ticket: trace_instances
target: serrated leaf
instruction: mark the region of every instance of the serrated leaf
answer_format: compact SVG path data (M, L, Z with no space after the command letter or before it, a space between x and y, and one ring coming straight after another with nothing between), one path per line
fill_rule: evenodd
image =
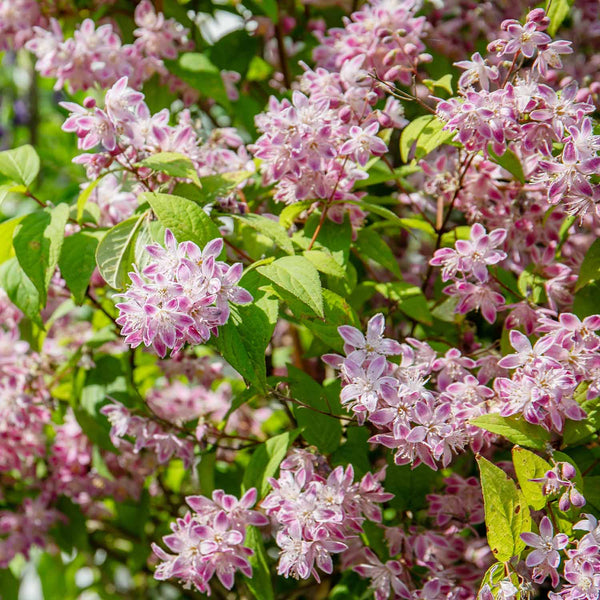
M34 181L39 172L40 166L40 162L38 154L32 146L27 144L17 148L0 152L0 173L12 181L27 187Z
M243 481L243 489L247 490L253 487L257 489L259 499L263 498L269 490L270 486L268 479L275 476L281 463L285 457L289 448L299 433L298 429L280 434L269 439L258 447L254 452L245 470Z
M38 290L41 304L45 306L48 288L58 262L64 238L64 232L70 208L65 204L60 204L51 209L46 208L26 216L15 229L13 240L13 244L16 256L23 270Z
M171 230L178 242L192 241L202 248L213 239L221 237L219 230L210 217L198 204L186 198L166 194L146 192L140 195L140 202L147 201L163 226Z
M318 271L327 275L340 278L345 277L346 272L342 265L329 253L321 250L306 250L301 254L311 262Z
M103 233L95 231L79 231L65 238L59 260L59 267L62 275L77 304L83 304L85 293L96 265L96 250Z
M96 260L100 273L108 285L116 289L122 289L128 281L128 274L135 261L135 243L136 237L147 215L143 214L139 216L134 216L118 224L109 230L99 243L96 250Z
M279 223L261 215L251 213L244 215L232 215L243 223L251 227L263 235L271 239L278 246L288 254L294 254L294 250L292 242L285 229Z
M288 256L276 260L269 265L258 267L257 271L263 275L277 286L289 293L320 317L324 316L321 284L317 270L306 258L299 256Z
M201 186L199 177L195 167L190 158L180 153L174 152L161 152L149 156L137 164L138 167L146 167L173 177L180 178L191 179L196 185Z
M539 450L544 450L551 439L551 433L540 426L531 424L522 419L518 419L514 417L504 417L496 413L489 413L473 418L469 422L473 425L504 437L515 444Z
M523 494L517 488L515 482L506 475L502 470L480 456L476 458L480 469L482 490L484 499L485 519L488 543L496 560L503 562L509 561L513 556L519 556L526 544L520 539L520 534L531 530L531 516Z
M512 450L513 463L518 482L523 494L529 505L535 510L540 510L546 506L548 497L543 494L542 489L543 483L529 481L535 478L542 478L552 467L547 461L530 451L515 445Z

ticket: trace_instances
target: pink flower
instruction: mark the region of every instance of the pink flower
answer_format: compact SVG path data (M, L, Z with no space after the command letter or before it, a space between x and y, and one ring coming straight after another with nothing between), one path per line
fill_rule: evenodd
M546 565L552 569L556 569L560 563L560 558L559 551L564 549L568 545L569 541L568 536L562 533L554 534L552 523L548 517L543 517L539 525L540 534L538 535L530 532L522 533L520 537L528 546L535 548L526 558L526 563L528 567L534 567L542 565Z

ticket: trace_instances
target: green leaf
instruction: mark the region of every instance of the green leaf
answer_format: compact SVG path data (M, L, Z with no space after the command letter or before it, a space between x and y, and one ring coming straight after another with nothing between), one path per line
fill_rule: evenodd
M3 288L12 302L33 322L41 328L43 325L40 316L40 301L39 294L35 286L27 276L17 261L16 256L6 261L0 265L0 288Z
M339 465L346 466L350 463L353 467L357 478L363 477L367 472L371 470L371 464L369 458L369 445L368 440L371 436L370 432L366 429L362 427L348 427L345 434L346 440L331 456L330 461L332 466L337 466Z
M502 155L497 155L489 146L488 149L488 153L493 161L513 175L520 183L525 184L525 177L521 163L518 157L510 149L506 149Z
M17 148L0 152L0 173L12 181L27 187L33 182L39 173L40 165L39 155L31 145L24 145Z
M386 298L396 303L398 308L408 316L417 321L429 325L433 325L433 317L427 305L427 300L422 291L418 286L405 282L393 282L389 283L377 283L374 288Z
M520 533L529 532L531 528L531 516L523 494L517 488L515 482L506 475L502 470L480 456L476 458L480 469L482 490L484 499L485 519L488 543L496 560L503 562L509 561L513 556L519 556L526 544L520 538Z
M317 270L306 258L299 256L288 256L276 260L270 264L256 268L258 272L308 307L312 311L320 317L324 317L322 291L320 280Z
M595 281L586 285L577 292L573 301L572 312L581 319L583 319L588 316L598 313L598 299L600 296L600 281Z
M414 146L414 158L418 159L422 158L442 144L451 140L454 136L456 132L443 130L445 123L434 115L425 115L415 119L406 126L402 132L400 139L400 149L401 157L404 162L408 161Z
M343 278L346 276L346 272L343 266L329 253L322 250L306 250L301 254L311 262L318 271L330 276L339 278Z
M251 213L244 215L232 215L243 223L251 227L263 235L271 239L278 246L288 254L294 254L294 250L292 242L285 229L279 223L261 215Z
M64 237L64 232L70 210L67 204L59 204L58 206L41 210L26 216L16 228L13 239L14 250L20 265L35 286L39 293L41 304L45 306L48 287L58 262Z
M566 446L574 445L584 441L600 429L600 398L594 398L581 404L582 409L586 411L587 415L585 419L578 421L566 420L563 433L563 444Z
M596 511L600 511L600 476L585 476L584 479L584 488L586 501L593 505Z
M292 404L292 410L297 423L302 430L302 437L310 444L315 445L322 454L329 454L337 449L340 444L342 429L340 421L334 417L326 415L311 409ZM330 406L327 395L323 387L307 374L291 365L287 365L288 375L287 380L290 388L291 396L312 408L325 412L333 413L334 409Z
M550 20L550 24L548 27L547 32L552 38L554 36L566 18L569 14L573 1L574 0L551 0L549 8L547 12L547 16Z
M253 453L244 473L243 484L243 489L247 490L253 487L257 489L259 499L263 498L269 490L270 486L268 479L275 476L281 463L285 457L289 448L299 433L298 429L280 434L269 439L258 447Z
M135 241L143 223L147 217L147 213L139 216L134 216L118 224L109 230L99 243L96 250L96 261L101 275L110 286L116 289L124 288L128 280L128 274L135 261Z
M432 93L436 88L446 91L449 95L453 95L452 82L453 75L449 73L436 80L428 79L424 79L423 82L428 88Z
M394 462L393 457L389 455L385 484L386 491L395 494L394 498L389 502L390 506L400 511L416 511L426 507L428 503L425 496L435 489L441 482L441 477L439 473L422 464L415 468L408 465L397 466Z
M13 237L15 229L24 218L24 216L20 216L0 223L0 264L14 256Z
M213 99L218 103L225 107L231 107L220 72L219 68L211 62L209 58L205 55L197 52L187 52L180 55L177 60L164 60L169 71L200 92L204 97Z
M244 577L246 584L254 596L258 600L274 600L275 597L272 584L272 580L269 567L267 555L264 547L261 530L254 526L247 526L245 535L244 546L251 549L255 553L248 558L252 569L252 578Z
M522 419L518 419L514 417L504 417L496 413L490 413L473 418L469 422L473 425L504 437L515 444L539 450L545 450L551 439L551 434L540 426L531 424Z
M589 283L598 280L600 277L600 239L596 239L589 248L581 264L578 279L576 283L575 290L576 292L580 290Z
M287 206L283 209L279 217L279 222L285 230L289 229L300 214L311 207L314 202L313 200L304 200Z
M530 479L543 477L546 472L552 469L552 465L542 458L530 451L515 445L512 450L513 463L518 482L523 494L529 505L535 510L540 510L545 507L548 499L542 492L543 483L529 481Z
M88 201L92 193L102 179L104 175L101 175L87 185L79 195L77 200L76 209L76 219L78 223L81 223L83 220L85 209Z
M20 582L9 569L0 569L0 600L16 600L19 595Z
M175 152L161 152L149 156L137 164L138 167L146 167L159 172L164 173L172 177L190 179L197 185L201 185L196 169L190 158L182 154Z
M269 343L275 326L278 304L276 300L270 300L274 309L268 313L254 303L243 306L232 307L230 317L227 323L219 328L219 334L215 341L217 347L223 358L243 376L249 383L257 385L260 389L264 390L266 386L266 374L265 351Z
M199 205L192 201L182 197L158 193L151 193L147 192L140 195L141 202L147 201L163 226L171 230L178 242L192 241L202 248L213 239L221 237L219 230L210 217Z
M62 275L77 304L83 304L85 293L96 265L96 250L103 233L95 231L80 231L65 238L59 260L59 267Z
M379 234L371 228L365 228L359 231L355 245L362 258L367 258L372 260L394 274L398 279L402 279L402 275L397 261L393 253L389 247Z
M546 301L545 283L547 281L539 275L533 272L533 267L530 266L520 274L517 285L519 290L523 296L536 304L540 304Z

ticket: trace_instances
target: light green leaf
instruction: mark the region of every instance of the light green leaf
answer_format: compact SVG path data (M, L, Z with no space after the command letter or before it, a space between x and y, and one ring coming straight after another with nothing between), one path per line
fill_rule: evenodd
M401 157L404 162L408 161L414 146L414 158L418 159L422 158L444 143L449 142L454 136L456 132L443 130L445 123L434 115L425 115L415 119L406 126L402 132L400 139L400 149Z
M592 244L587 251L579 270L579 274L575 289L576 292L583 288L587 284L595 281L600 278L600 239L596 239Z
M517 285L519 290L523 296L536 304L540 304L545 302L546 294L544 285L546 281L543 277L533 272L533 267L529 267L520 274Z
M521 163L518 157L510 149L506 149L502 155L497 155L489 146L488 152L493 161L513 175L520 183L525 184L525 177Z
M291 227L297 217L304 211L310 208L314 202L313 200L304 200L287 206L283 209L279 217L279 221L283 228L287 230Z
M324 317L322 291L318 272L308 259L300 256L288 256L276 260L268 265L258 267L257 271L263 275L277 286L289 293L320 317Z
M76 219L78 223L82 222L84 216L84 212L88 201L94 190L103 178L103 175L102 175L93 181L88 184L79 195L77 200L76 209L77 207L76 215Z
M64 238L64 232L70 210L67 204L60 204L51 209L46 208L26 216L15 229L13 240L14 250L20 265L39 292L41 304L45 306L48 287L57 265Z
M540 426L534 425L527 422L522 419L518 419L514 417L504 417L496 413L490 413L473 418L469 422L473 425L504 437L515 444L539 450L544 450L551 439L551 433Z
M313 264L318 271L327 275L334 277L343 278L346 274L344 267L330 254L322 250L306 250L301 254Z
M13 237L15 229L24 218L24 216L20 216L4 221L0 225L0 264L4 262L13 256L14 256Z
M531 516L523 494L517 488L515 482L511 479L500 469L482 457L476 457L480 469L482 490L484 499L485 519L488 543L496 560L503 562L509 561L513 556L519 556L526 544L520 538L520 533L529 532L531 528Z
M161 152L149 156L137 164L138 167L146 167L173 177L180 178L191 179L196 185L201 186L197 171L190 158L180 153L174 152Z
M139 216L134 216L118 224L108 231L96 248L96 261L101 275L110 286L116 289L122 289L128 281L128 274L135 261L135 244L136 238L148 214L143 214Z
M386 298L396 303L399 309L411 318L427 325L433 324L433 317L427 303L427 300L422 291L418 286L405 282L389 282L387 283L377 283L374 288Z
M273 589L267 554L264 547L261 530L254 526L247 526L245 535L244 546L251 549L255 553L248 558L252 569L252 578L244 577L246 584L254 596L258 600L274 600L275 597Z
M38 154L32 146L27 144L17 148L0 152L0 173L12 181L27 187L34 181L39 172L40 166L40 162Z
M424 79L423 82L428 88L432 93L436 88L446 91L449 95L453 95L452 82L453 75L449 73L444 75L440 78L436 80L428 79Z
M518 446L514 446L512 450L513 463L518 482L523 494L529 505L535 510L540 510L545 507L548 499L542 492L543 483L533 482L529 479L539 478L543 477L546 472L552 469L552 465L542 458L530 451L522 448Z
M80 231L65 238L59 260L59 267L62 275L77 304L83 304L85 293L96 265L96 250L103 233L96 231Z
M141 201L147 201L163 226L171 230L178 242L192 241L202 248L213 239L221 237L219 230L210 217L198 204L186 198L166 194L145 192L141 196Z
M269 490L270 486L268 479L275 476L281 463L285 457L289 448L299 433L299 429L280 434L269 439L258 447L254 452L245 470L243 481L243 489L247 490L253 487L257 488L259 500L263 498Z
M285 229L279 223L261 215L251 213L244 215L232 215L243 223L251 227L260 233L271 239L278 246L288 254L294 254L294 250L292 242Z
M0 266L0 288L3 288L12 302L33 322L39 327L43 327L40 316L40 301L39 294L35 286L27 276L17 261L16 257L12 257L4 262Z
M554 36L570 12L573 0L551 0L549 8L547 12L547 16L550 20L550 24L548 27L547 32L552 38Z

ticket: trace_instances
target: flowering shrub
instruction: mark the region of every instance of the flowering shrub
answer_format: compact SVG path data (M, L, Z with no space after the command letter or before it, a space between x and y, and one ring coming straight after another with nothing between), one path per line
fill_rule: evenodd
M401 0L267 2L0 0L1 81L0 118L0 599L185 598L479 600L600 600L600 241L600 5L594 0L553 0L537 7L524 2Z

